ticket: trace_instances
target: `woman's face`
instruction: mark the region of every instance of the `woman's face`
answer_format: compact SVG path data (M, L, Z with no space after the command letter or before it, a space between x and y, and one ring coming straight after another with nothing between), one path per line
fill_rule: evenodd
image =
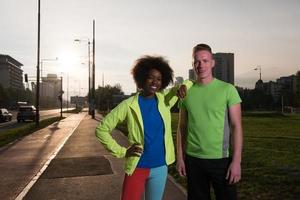
M148 74L148 77L146 79L145 84L143 89L146 96L154 96L156 92L160 90L161 89L162 81L162 77L161 72L155 69L151 69Z

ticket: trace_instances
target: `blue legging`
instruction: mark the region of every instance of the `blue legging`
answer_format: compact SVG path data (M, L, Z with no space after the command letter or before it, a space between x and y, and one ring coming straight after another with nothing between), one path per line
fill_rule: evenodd
M153 168L149 169L141 168L136 168L134 172L131 176L125 175L125 177L123 185L122 200L140 200L142 196L143 192L144 192L144 196L145 200L161 200L163 196L166 180L168 172L167 171L167 166L162 166L160 167Z
M161 167L153 168L150 170L150 174L146 182L145 191L145 199L148 200L158 200L162 199L164 191L167 175L167 166L163 166Z

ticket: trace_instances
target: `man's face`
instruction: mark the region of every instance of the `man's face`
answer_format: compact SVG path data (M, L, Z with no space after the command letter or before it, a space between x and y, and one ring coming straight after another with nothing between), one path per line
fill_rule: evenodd
M194 61L193 66L194 64L194 70L198 78L203 79L212 77L212 68L214 67L215 63L215 61L214 61L211 53L207 51L203 50L199 51L198 50L195 54Z

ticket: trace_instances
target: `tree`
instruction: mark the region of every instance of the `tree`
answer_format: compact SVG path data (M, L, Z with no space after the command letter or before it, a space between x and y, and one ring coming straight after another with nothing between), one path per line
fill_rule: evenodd
M106 87L100 87L99 85L95 92L95 96L96 108L102 110L107 110L111 109L115 106L114 101L114 95L121 95L125 94L123 92L120 84L117 84L113 86L109 85L104 86Z
M7 108L12 109L16 108L18 100L19 101L28 102L29 104L33 104L34 102L34 95L32 91L27 88L26 91L24 87L23 87L19 89L9 88L4 88L0 83L0 106L3 107Z
M0 107L7 107L8 105L9 100L8 102L8 96L7 92L0 83Z

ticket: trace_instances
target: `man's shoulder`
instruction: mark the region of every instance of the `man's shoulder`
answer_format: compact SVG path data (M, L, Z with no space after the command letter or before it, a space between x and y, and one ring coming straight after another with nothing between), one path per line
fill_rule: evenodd
M231 89L236 87L232 84L221 80L215 78L215 81L217 86L222 88L225 89Z

